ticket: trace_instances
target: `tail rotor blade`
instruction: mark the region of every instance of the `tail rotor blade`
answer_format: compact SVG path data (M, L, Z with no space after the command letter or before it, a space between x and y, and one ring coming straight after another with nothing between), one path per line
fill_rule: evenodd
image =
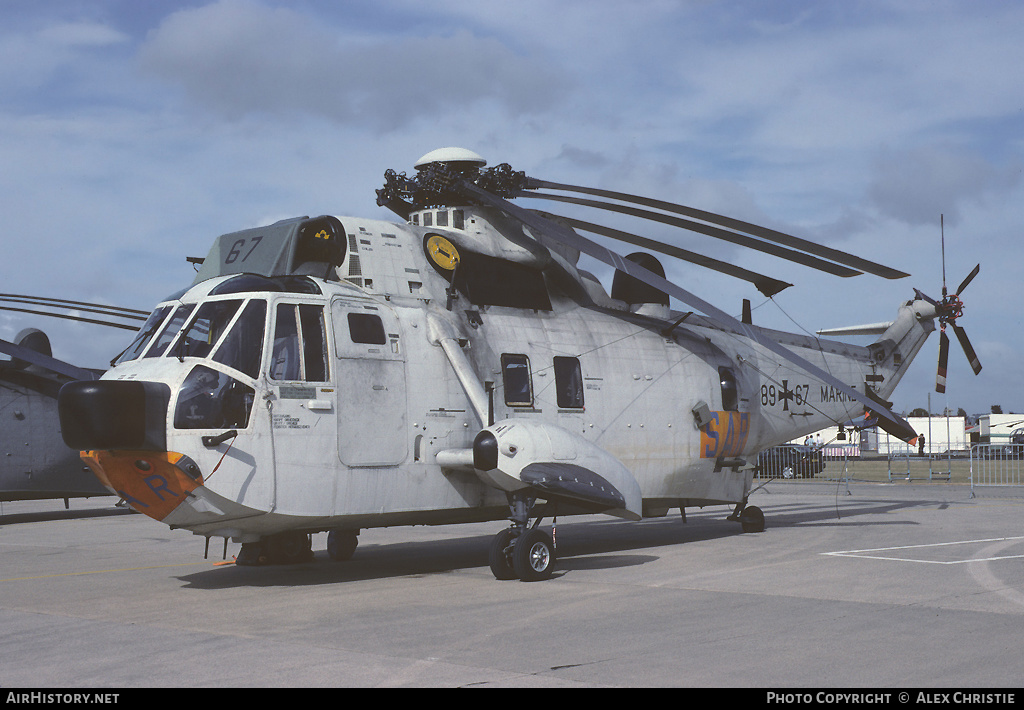
M938 364L936 380L936 392L943 393L946 391L946 381L949 346L949 339L944 330L940 331L940 343Z
M978 274L980 270L980 263L974 267L974 269L970 273L964 280L960 285L955 293L958 295L963 292L966 287Z
M976 376L980 373L982 366L963 328L951 322L951 325Z

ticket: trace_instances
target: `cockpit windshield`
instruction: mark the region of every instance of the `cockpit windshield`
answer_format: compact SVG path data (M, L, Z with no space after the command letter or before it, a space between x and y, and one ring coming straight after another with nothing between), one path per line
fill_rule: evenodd
M116 365L140 358L174 357L182 360L186 358L207 358L254 378L259 376L262 359L267 315L267 300L258 298L213 299L200 304L164 305L154 311L131 344L112 364Z
M267 305L263 299L254 299L248 303L213 357L214 361L230 367L254 378L258 376L262 357Z
M148 318L132 342L111 364L112 366L138 358L150 342L157 330L171 310L171 306L164 306L156 309Z
M195 304L183 304L176 309L173 315L156 338L154 343L146 353L144 357L148 358L155 357L162 355L181 328L185 320L195 307Z
M175 344L170 354L179 358L190 357L204 358L208 356L225 331L241 304L242 300L227 300L209 301L201 305L186 330Z

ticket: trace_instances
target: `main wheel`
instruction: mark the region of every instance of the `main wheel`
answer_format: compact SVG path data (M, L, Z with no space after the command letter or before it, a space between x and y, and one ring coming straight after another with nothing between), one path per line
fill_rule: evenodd
M313 556L310 538L307 533L292 531L269 536L265 541L265 550L271 564L295 564L309 561Z
M533 528L523 533L516 542L512 554L513 568L517 577L523 581L537 581L550 578L554 570L555 558L554 544L551 537L545 531L538 528Z
M516 580L517 576L512 564L512 553L515 535L512 529L505 529L495 535L491 542L488 555L490 568L495 578L499 580Z
M740 515L740 520L743 532L763 532L765 528L765 520L763 512L756 506L746 506Z
M345 561L350 560L356 549L358 544L358 531L354 530L332 530L328 532L327 551L330 558L335 561Z

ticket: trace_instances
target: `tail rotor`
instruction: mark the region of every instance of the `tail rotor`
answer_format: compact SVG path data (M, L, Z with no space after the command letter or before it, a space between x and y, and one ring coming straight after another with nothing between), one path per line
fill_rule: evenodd
M940 344L936 383L936 391L943 394L946 390L946 381L949 347L949 338L945 331L947 326L952 328L975 375L980 373L982 366L972 345L964 329L955 322L963 314L964 304L960 297L965 288L973 281L980 271L980 263L975 267L961 283L955 292L951 294L947 291L945 271L944 234L944 219L942 229L942 260L943 276L942 299L937 302L918 291L919 295L935 305L940 327Z

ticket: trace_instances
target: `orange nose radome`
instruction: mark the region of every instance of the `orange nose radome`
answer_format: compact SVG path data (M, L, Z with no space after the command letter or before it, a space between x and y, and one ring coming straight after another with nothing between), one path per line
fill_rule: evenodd
M161 521L182 502L190 493L203 484L203 479L199 468L191 458L179 453L136 450L132 451L84 451L79 455L104 485L125 500L133 509L157 520Z

